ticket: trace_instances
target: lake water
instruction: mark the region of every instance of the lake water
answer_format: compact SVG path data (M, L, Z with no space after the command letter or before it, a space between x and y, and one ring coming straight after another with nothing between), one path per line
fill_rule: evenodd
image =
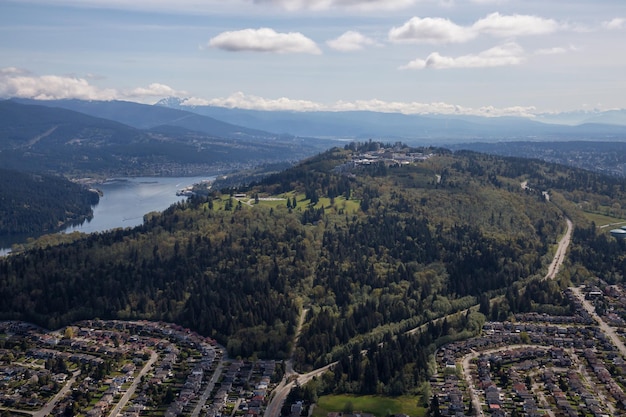
M95 186L104 193L99 202L93 209L94 218L77 226L69 227L61 232L70 233L76 231L87 233L100 232L116 228L134 227L143 223L143 215L153 211L162 211L177 202L187 198L175 195L177 191L194 184L206 180L214 180L215 176L205 177L142 177L113 179ZM12 240L0 240L0 256L5 255L10 251L10 246L14 243L25 242L29 236L19 236Z

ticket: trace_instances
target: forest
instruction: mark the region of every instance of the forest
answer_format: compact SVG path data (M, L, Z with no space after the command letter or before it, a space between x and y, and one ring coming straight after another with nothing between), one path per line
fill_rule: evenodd
M552 256L552 248L564 230L566 215L576 222L574 261L588 275L607 267L617 281L624 278L623 242L617 243L586 219L580 206L610 207L621 215L625 214L611 203L624 198L626 184L621 180L545 162L431 148L417 148L368 142L330 150L283 171L238 188L226 188L172 206L163 213L146 215L143 226L87 235L75 235L58 242L49 236L28 250L0 260L0 319L23 319L53 329L81 319L99 318L164 320L177 323L219 340L233 357L286 358L293 347L296 368L303 371L336 361L340 364L319 383L324 391L393 395L416 390L427 377L429 356L443 343L477 334L485 320L540 306L560 309L558 283L536 283L521 292L521 284L543 276ZM621 255L622 262L611 262L609 267L595 266L589 258L604 251L606 257ZM409 164L395 163L392 155L428 155ZM306 314L298 346L291 346L300 314ZM366 153L380 160L366 165L353 164ZM503 296L491 305L489 298ZM465 309L480 305L480 311ZM434 319L453 314L444 320Z
M23 234L40 234L46 232L50 233L74 222L79 223L92 216L92 206L98 203L99 197L97 192L91 191L82 185L70 181L62 177L42 174L25 173L11 170L0 169L0 235Z

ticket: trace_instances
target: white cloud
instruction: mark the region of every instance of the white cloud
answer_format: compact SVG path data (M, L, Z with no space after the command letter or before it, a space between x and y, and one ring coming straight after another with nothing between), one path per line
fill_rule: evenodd
M622 18L615 18L611 20L603 22L602 24L605 29L612 30L616 30L620 29L624 27L624 23L626 23L626 19Z
M537 16L525 15L504 15L497 12L490 14L484 18L477 21L471 27L479 33L484 33L499 37L507 37L548 34L554 32L559 29L560 25L555 20L542 18Z
M110 100L116 98L117 92L111 89L101 89L89 84L87 80L83 78L52 75L36 76L16 68L11 67L3 69L0 73L0 96L5 97L10 97L31 98L41 100L51 100L58 99L75 98L87 100Z
M517 44L513 42L509 42L489 49L477 54L472 54L455 57L442 56L437 52L432 53L425 59L415 59L399 69L440 69L463 68L483 68L518 65L524 61L525 57L524 50Z
M389 32L388 36L390 41L395 42L424 43L461 43L466 42L472 39L476 36L475 32L468 28L458 25L447 19L439 18L425 18L413 17L403 25L399 27L393 27Z
M153 83L146 87L142 87L121 91L109 88L101 88L90 84L86 77L47 75L35 75L25 70L13 67L0 68L0 97L9 98L13 97L28 98L39 100L74 99L91 100L107 100L126 99L144 102L154 97L160 97L175 96L179 97L189 95L184 91L178 91L164 84Z
M496 12L476 21L470 26L462 26L443 18L424 18L414 17L399 27L393 27L389 32L388 37L391 42L442 44L447 43L462 43L470 41L482 34L505 38L524 36L547 34L555 32L564 26L554 20L530 15L502 15Z
M269 99L237 92L225 98L216 98L208 100L200 99L191 99L183 101L183 105L207 105L234 108L273 111L277 110L292 111L369 111L391 113L416 114L428 114L473 115L492 117L501 116L510 116L533 117L535 107L525 107L517 106L502 108L498 108L491 106L485 106L478 108L465 107L441 102L428 103L412 102L386 101L377 99L350 101L338 101L332 104L322 104L311 101L286 98Z
M356 51L361 50L368 46L374 46L379 44L372 39L365 36L358 32L352 31L347 31L336 39L330 40L326 42L329 47L336 50L344 52Z
M259 4L263 5L267 4L279 7L290 11L303 10L318 10L341 9L348 9L360 11L395 10L406 8L416 3L417 0L252 0L255 4Z
M229 51L249 51L260 52L321 54L321 51L315 43L315 42L298 32L282 33L278 33L270 28L261 28L257 29L247 29L236 31L230 31L224 32L216 36L209 41L209 46L212 47Z
M129 97L181 97L189 95L184 91L178 91L166 85L158 83L153 83L146 87L140 87L133 89L125 94Z
M532 117L535 109L531 107L519 107L497 108L490 106L472 108L439 102L430 103L387 101L377 99L350 101L340 101L330 104L324 104L308 100L283 97L272 99L237 92L225 98L206 99L193 97L183 99L182 106L198 106L207 105L234 108L274 111L354 111L358 110L410 114L447 114L493 116L515 116ZM147 86L124 91L112 89L102 89L89 84L85 79L52 75L36 76L25 70L13 67L0 68L0 97L7 98L16 97L43 100L62 99L105 100L124 99L147 103L153 101L154 97L181 96L187 92L175 90L164 84L154 83Z
M283 97L275 99L268 99L252 95L246 95L240 91L225 98L203 99L191 99L183 101L183 105L193 106L194 105L206 105L231 108L251 109L272 111L283 110L310 111L318 111L323 110L320 104L306 100L296 100Z

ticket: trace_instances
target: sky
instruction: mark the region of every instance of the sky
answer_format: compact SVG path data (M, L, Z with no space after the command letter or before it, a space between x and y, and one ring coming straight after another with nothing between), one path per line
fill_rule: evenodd
M72 98L91 100L123 100L152 103L169 96L181 98L186 105L210 105L253 109L308 111L370 110L411 114L468 114L494 116L604 110L626 108L626 0L151 0L0 0L0 98L23 97L45 100Z

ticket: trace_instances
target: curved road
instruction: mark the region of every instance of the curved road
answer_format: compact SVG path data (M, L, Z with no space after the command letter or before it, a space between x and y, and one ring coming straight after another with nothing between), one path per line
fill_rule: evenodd
M567 228L566 232L560 240L557 249L544 280L550 279L554 279L559 271L564 261L567 250L571 241L571 237L573 228L573 224L570 219L566 219L567 223ZM470 363L472 359L478 356L479 352L474 352L471 354L467 355L463 358L462 365L463 374L466 381L467 381L470 398L478 415L483 416L484 414L480 405L480 401L475 391L475 388L469 370ZM512 346L508 346L507 349L512 348Z

